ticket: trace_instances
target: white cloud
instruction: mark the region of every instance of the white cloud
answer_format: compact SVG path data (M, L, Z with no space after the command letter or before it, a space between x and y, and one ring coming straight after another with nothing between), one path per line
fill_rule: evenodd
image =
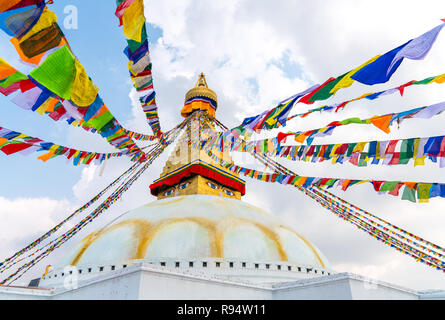
M0 223L0 239L2 244L0 247L0 256L2 260L10 256L36 239L53 227L67 216L73 209L72 205L67 199L58 200L47 198L22 198L8 199L4 197L0 197L0 211L2 223ZM25 279L29 280L34 276L38 276L42 274L44 266L40 268L35 268ZM1 275L2 280L6 273Z

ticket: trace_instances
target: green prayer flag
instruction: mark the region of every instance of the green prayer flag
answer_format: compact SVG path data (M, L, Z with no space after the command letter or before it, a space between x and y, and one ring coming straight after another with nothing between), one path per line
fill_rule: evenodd
M362 120L359 118L354 117L356 118L352 118L346 119L345 120L338 122L342 125L345 125L353 123L361 124L365 124L367 122L364 120Z
M335 93L330 93L331 90L345 77L347 73L331 81L313 95L309 100L310 101L325 100L332 96Z
M408 200L415 203L416 201L416 191L413 187L413 189L411 189L407 186L406 185L404 191L402 195L402 200Z
M411 159L413 158L414 154L414 140L416 139L407 139L402 141L401 149L400 153L399 160L398 164L408 164Z
M325 184L325 186L331 186L335 184L335 182L339 179L332 179L328 180Z
M419 202L424 202L422 203L428 202L430 197L429 197L431 186L432 188L432 183L419 183L418 185L418 189L417 191Z
M348 149L346 155L348 157L350 157L352 155L353 151L357 144L358 143L350 143L348 147Z
M15 83L22 80L27 80L28 78L26 75L20 72L17 72L0 81L0 86L4 88L7 88L14 83Z
M430 77L423 80L413 82L413 85L415 85L428 84L432 82L436 77L432 76L434 77Z
M146 27L144 23L141 33L141 40L140 42L133 40L129 39L127 40L128 48L131 52L134 52L141 47L141 46L147 39Z
M360 154L360 156L358 164L359 167L363 167L367 166L367 160L366 160L368 156L368 153L366 152L364 152Z
M105 113L101 115L98 117L91 119L86 123L99 131L101 131L104 126L113 119L114 119L113 115L109 112L105 112Z
M71 88L76 74L75 61L75 57L72 53L67 45L64 45L63 47L54 52L49 56L46 59L42 64L31 72L30 75L38 82L60 97L69 100L71 97Z
M385 182L381 187L379 191L393 191L399 182L400 181L387 181L389 182Z

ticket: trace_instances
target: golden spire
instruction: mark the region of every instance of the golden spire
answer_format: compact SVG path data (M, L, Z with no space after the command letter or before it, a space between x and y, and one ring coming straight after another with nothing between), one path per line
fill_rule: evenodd
M185 103L184 107L181 111L181 116L186 117L191 113L196 110L203 110L207 111L210 116L213 117L215 116L215 111L217 107L217 95L213 90L209 89L206 80L204 73L201 73L196 83L195 87L190 90L186 93L185 99ZM196 102L192 101L195 97Z
M199 74L199 78L195 86L196 87L200 86L204 86L204 87L208 88L208 87L205 77L204 73L201 72L200 76Z

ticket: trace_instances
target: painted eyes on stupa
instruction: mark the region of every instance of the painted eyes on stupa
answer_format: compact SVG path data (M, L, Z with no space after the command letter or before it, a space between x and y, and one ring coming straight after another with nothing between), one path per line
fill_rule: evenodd
M190 184L189 182L185 182L187 183L183 183L178 186L179 189L183 190L187 188ZM164 193L164 196L169 196L173 194L175 190L175 188L173 188L169 190Z
M185 183L184 183L179 186L180 187L178 188L182 190L186 188L191 184L189 182Z
M227 189L225 189L223 190L226 195L230 196L234 196L234 193L231 191Z
M215 190L219 188L218 185L215 184L211 182L207 182L207 183L210 188L215 189Z

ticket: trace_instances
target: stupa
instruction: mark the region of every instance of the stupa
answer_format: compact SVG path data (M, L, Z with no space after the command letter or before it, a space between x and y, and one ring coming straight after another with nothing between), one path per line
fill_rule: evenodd
M205 77L202 73L195 87L187 92L184 107L181 111L183 117L193 117L168 159L159 178L150 185L150 192L157 200L124 214L110 224L88 235L42 280L42 284L58 283L56 276L68 265L84 270L79 278L88 276L89 267L93 270L110 265L130 265L135 261L144 261L163 267L202 271L207 274L223 276L229 279L239 279L257 282L275 282L279 280L292 280L333 273L327 260L316 246L287 226L275 216L240 200L245 193L245 181L211 159L205 151L192 147L191 142L196 139L203 140L214 130L211 122L217 107L217 96L207 85ZM218 156L230 161L230 155L227 151ZM202 121L202 117L208 117L208 122Z
M275 216L241 200L246 192L245 183L239 176L216 163L205 151L193 147L193 141L202 141L215 130L214 119L217 106L217 94L208 87L204 74L201 74L194 88L187 92L181 115L191 119L168 159L159 178L148 187L157 200L121 215L109 224L89 234L82 240L53 268L40 279L36 279L28 288L9 287L0 289L0 298L59 299L398 299L443 298L443 292L430 292L422 293L390 284L372 280L354 274L334 272L324 254L312 243ZM219 158L230 161L230 153L226 151L218 154Z

